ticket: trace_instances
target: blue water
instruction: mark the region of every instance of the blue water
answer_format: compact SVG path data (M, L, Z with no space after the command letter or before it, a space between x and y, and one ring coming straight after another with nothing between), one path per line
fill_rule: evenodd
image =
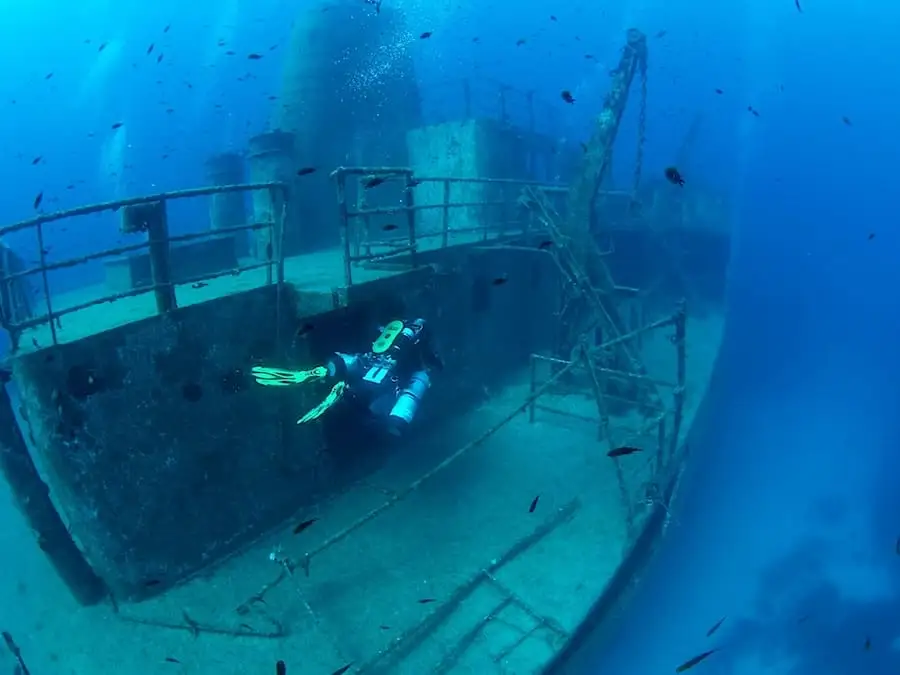
M430 107L441 107L441 81L477 74L536 91L554 112L560 137L583 135L628 26L634 25L650 35L649 109L645 170L652 175L668 164L692 118L703 115L704 135L685 170L687 180L730 191L736 226L725 341L701 415L690 435L692 459L667 539L620 622L603 635L580 644L570 672L663 673L706 649L720 649L691 673L895 673L900 666L894 644L899 628L900 557L895 552L900 501L896 491L900 312L893 293L899 239L893 190L900 139L894 129L900 91L894 38L900 25L900 11L882 4L803 0L800 14L792 1L528 3L453 1L394 4L410 9L412 31L434 30L429 42L415 45L418 74ZM34 196L43 190L45 209L202 184L202 161L212 152L245 147L246 139L264 129L280 79L279 46L286 44L293 4L285 0L129 3L102 1L68 3L35 0L4 8L0 45L3 64L0 137L0 213L5 224L31 216ZM91 231L58 232L50 244L73 256L116 241L115 224L108 220ZM224 57L221 40L237 53L265 52L261 61ZM579 94L574 107L557 100L562 88ZM722 616L728 618L710 639L705 632ZM621 136L631 138L635 119L627 118ZM115 150L119 170L107 166ZM30 243L12 239L24 251Z
M895 548L898 533L897 448L900 441L897 338L900 317L893 293L898 235L889 196L898 141L885 129L898 84L884 80L882 68L897 57L881 51L889 26L897 26L898 16L889 9L872 25L846 4L807 2L802 15L789 2L767 3L753 11L766 20L748 40L757 41L766 70L745 76L769 88L784 82L784 93L766 95L767 104L743 139L744 166L724 344L700 418L689 436L692 459L673 514L676 523L634 597L615 625L588 637L562 672L669 673L693 656L714 648L720 650L689 671L711 675L753 673L892 673L898 670L900 559ZM722 617L728 618L709 639L706 632ZM722 154L733 154L735 146L721 145ZM757 68L747 54L744 68Z

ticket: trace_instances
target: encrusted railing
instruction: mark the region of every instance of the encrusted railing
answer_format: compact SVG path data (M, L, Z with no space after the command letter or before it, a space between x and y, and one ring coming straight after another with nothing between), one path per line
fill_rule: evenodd
M61 317L98 305L148 293L154 293L158 312L165 313L177 307L169 259L170 246L174 243L215 238L240 232L267 231L268 243L262 261L178 280L177 284L192 284L223 276L266 267L268 284L284 281L283 231L284 207L287 197L285 185L279 182L269 182L206 187L169 192L88 205L72 209L37 215L33 218L0 228L0 238L15 232L31 230L35 233L38 253L37 266L21 270L0 269L1 303L12 305L0 307L2 328L8 332L14 351L18 348L23 331L48 324L52 344L58 344L57 328ZM62 309L55 310L48 273L94 261L144 250L149 250L152 284L100 296ZM171 200L210 196L226 193L266 191L267 200L258 211L267 216L265 221L175 236L169 236L165 204ZM122 210L122 231L131 234L146 233L146 240L138 243L105 249L55 262L48 262L44 228L47 224L66 219ZM42 315L20 318L11 288L34 275L39 275L45 311Z

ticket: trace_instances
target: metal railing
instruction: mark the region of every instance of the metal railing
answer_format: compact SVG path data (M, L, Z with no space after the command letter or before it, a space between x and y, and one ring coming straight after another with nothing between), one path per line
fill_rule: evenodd
M417 256L422 250L422 242L439 237L441 242L432 248L445 248L451 245L451 237L462 235L475 235L469 243L486 242L508 236L525 236L536 230L534 220L528 212L519 209L518 198L522 188L529 186L551 194L566 195L568 187L518 179L442 177L418 177L409 167L340 167L331 173L336 185L343 254L344 280L347 286L352 285L352 269L357 264L387 261L407 255L410 268L417 266ZM401 189L399 203L391 206L368 207L363 199L357 201L357 208L351 208L348 178L357 178L356 194L367 194L366 183L374 179L399 185ZM406 233L373 240L373 223L377 218L396 216L405 221ZM473 187L476 195L480 189L498 188L502 198L453 201L452 196L454 185ZM417 203L417 187L439 186L440 198L428 203ZM430 228L423 228L419 217L428 212L440 214ZM462 213L465 226L453 222L453 213Z
M59 344L57 331L61 317L98 305L150 293L154 293L158 312L163 313L177 309L174 286L191 284L266 267L266 284L284 282L284 257L283 252L284 208L287 198L286 184L279 182L266 182L196 188L99 203L41 215L0 228L0 238L11 233L33 229L35 233L39 257L37 267L12 272L7 269L0 270L0 283L7 292L0 293L0 300L11 296L10 288L30 276L39 275L46 313L16 321L14 307L2 307L2 328L9 333L13 351L17 350L24 331L45 324L49 325L52 345ZM47 261L44 226L55 221L107 212L123 210L123 217L127 217L129 208L159 204L162 210L161 222L147 226L147 239L143 242L106 249L52 263ZM60 309L54 309L48 273L93 261L143 250L149 250L152 284L113 293ZM269 191L271 219L233 227L213 229L197 233L169 236L164 207L169 200L209 196L234 192L254 192L263 190ZM168 259L171 244L219 237L240 232L249 232L267 229L270 244L266 249L265 259L259 262L211 272L173 281Z

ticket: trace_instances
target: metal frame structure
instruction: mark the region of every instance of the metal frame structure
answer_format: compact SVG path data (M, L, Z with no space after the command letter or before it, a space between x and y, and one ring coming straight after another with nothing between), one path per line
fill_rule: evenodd
M46 313L23 321L14 321L12 311L2 311L3 328L10 334L13 351L17 350L23 331L40 325L49 324L53 346L58 344L57 327L61 317L101 304L153 292L161 314L176 308L168 261L169 248L172 243L209 239L238 232L268 229L270 241L275 242L266 261L180 280L178 284L189 284L260 268L267 268L267 284L273 283L273 267L275 271L274 281L281 286L284 280L283 230L284 208L275 211L273 220L185 235L169 236L165 221L158 227L149 227L147 241L135 244L110 248L52 263L47 263L44 239L44 225L70 218L158 203L164 206L170 200L209 196L231 192L267 190L280 198L272 202L284 204L287 197L287 186L279 182L267 182L197 188L157 194L89 205L67 210L44 214L18 223L0 228L0 237L14 232L34 230L39 253L39 261L36 267L5 275L0 279L0 283L8 288L15 282L29 276L40 275ZM144 249L149 249L153 284L103 296L64 309L54 310L49 281L49 272ZM10 295L5 293L0 298Z
M450 228L450 216L451 210L476 207L508 208L511 204L508 200L461 202L451 202L452 185L491 185L565 192L565 187L545 184L535 181L489 178L420 177L409 167L339 167L330 174L335 181L343 252L344 280L347 287L353 284L352 268L359 264L386 261L408 255L408 267L417 266L417 256L421 251L420 242L430 238L441 237L440 248L448 248L450 234L481 234L481 243L507 237L526 236L532 233L532 222L529 218L518 221L483 219L480 225L468 228ZM403 204L395 207L369 208L363 206L351 209L348 204L348 179L355 179L362 182L373 178L401 181L403 186ZM371 221L375 216L403 215L407 226L407 234L384 240L371 240ZM442 210L441 231L432 233L422 233L417 230L416 213L428 210ZM442 184L442 201L435 204L416 204L414 187L426 183ZM362 221L363 239L358 238L355 231L358 221ZM388 251L381 253L373 252L374 247L385 247Z

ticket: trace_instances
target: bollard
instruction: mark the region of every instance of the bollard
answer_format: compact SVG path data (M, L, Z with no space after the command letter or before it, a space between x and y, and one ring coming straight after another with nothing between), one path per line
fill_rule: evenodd
M177 305L170 264L167 216L165 200L123 207L120 229L125 234L144 232L148 234L150 269L158 313L167 313L175 309Z
M255 183L262 182L282 182L290 185L294 172L294 135L288 132L272 131L252 137L249 141L249 149L248 153L251 181ZM286 206L282 192L277 190L257 190L252 193L252 218L254 223L278 223ZM254 243L251 254L259 260L269 260L280 258L281 253L278 249L280 242L271 240L276 227L254 230ZM289 229L293 223L291 217L292 213L288 207L287 216L281 226Z

